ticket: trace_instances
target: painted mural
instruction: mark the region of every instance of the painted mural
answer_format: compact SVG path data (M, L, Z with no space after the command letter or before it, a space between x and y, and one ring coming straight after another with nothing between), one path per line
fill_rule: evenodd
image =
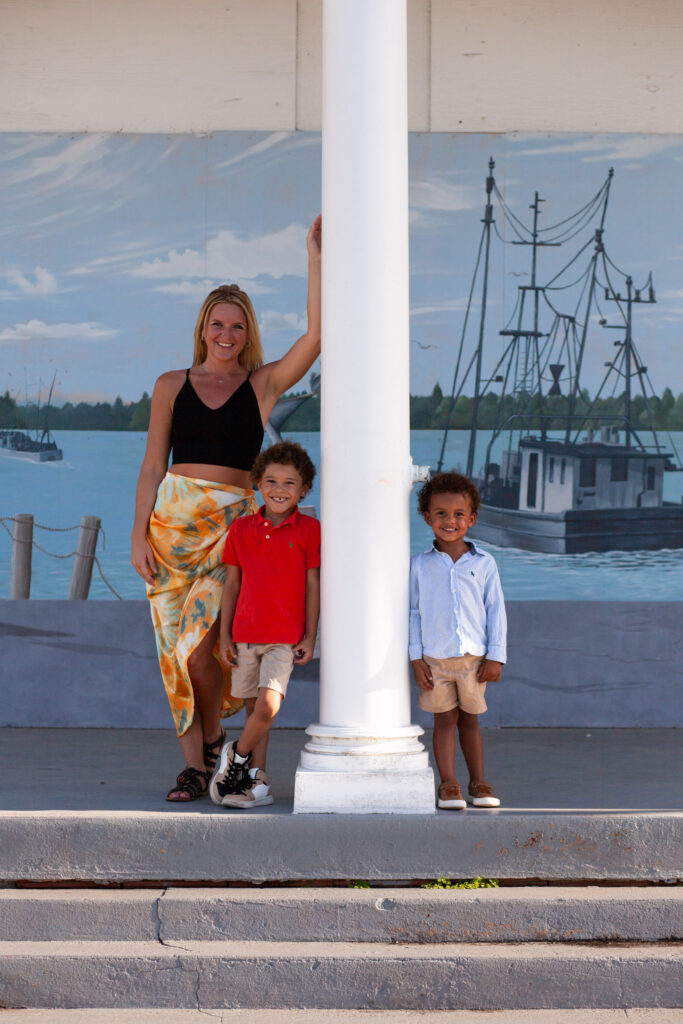
M512 135L411 136L411 445L414 462L466 470L478 480L485 502L474 534L495 554L508 600L676 600L683 589L683 359L683 244L680 240L683 139L677 136ZM0 279L0 517L30 511L39 525L65 531L87 514L101 517L106 545L97 552L108 582L124 598L142 598L144 588L127 561L133 499L154 379L163 370L190 364L195 313L205 294L218 283L236 281L254 297L268 358L282 355L305 324L305 230L320 206L320 136L315 133L221 133L210 136L0 135L2 275ZM319 462L319 401L314 382L301 382L310 397L277 425L285 436L293 432ZM32 597L67 597L70 563L35 550ZM74 547L74 533L44 533L35 537L52 554L68 554ZM10 538L0 535L0 596L9 596ZM412 504L412 551L427 547L430 535ZM112 597L103 579L95 574L91 597Z

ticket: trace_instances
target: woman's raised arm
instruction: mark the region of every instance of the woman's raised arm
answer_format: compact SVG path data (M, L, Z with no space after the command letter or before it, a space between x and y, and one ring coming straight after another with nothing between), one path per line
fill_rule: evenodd
M319 215L310 227L307 238L308 270L307 330L281 359L265 365L255 373L263 397L261 403L262 411L268 415L281 395L287 391L303 377L320 353L321 347L321 266L322 220Z

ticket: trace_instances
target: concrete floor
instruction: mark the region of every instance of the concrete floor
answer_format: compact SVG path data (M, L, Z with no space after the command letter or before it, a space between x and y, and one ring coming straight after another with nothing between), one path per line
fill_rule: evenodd
M678 730L582 729L507 729L483 729L487 775L502 803L501 812L546 811L665 811L683 808L683 738ZM172 730L4 729L0 729L0 811L66 810L89 811L123 810L180 813L223 813L206 799L183 806L163 800L182 764L178 743ZM291 812L294 774L306 735L302 729L273 729L269 754L269 769L273 782L275 805L258 809L265 815ZM467 781L464 763L455 767L462 783ZM466 814L492 814L469 809ZM427 734L424 741L431 747L431 736Z
M161 1010L136 1008L132 1010L101 1009L35 1010L0 1010L0 1024L206 1024L207 1020L219 1024L299 1024L683 1024L683 1010L665 1008L604 1010L591 1009L474 1011L334 1010L311 1009L291 1010L216 1009L208 1010Z

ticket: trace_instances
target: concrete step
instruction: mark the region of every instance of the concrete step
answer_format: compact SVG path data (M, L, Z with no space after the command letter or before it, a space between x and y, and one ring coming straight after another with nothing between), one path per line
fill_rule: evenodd
M0 940L5 942L58 941L171 942L228 940L409 943L480 942L664 942L683 938L683 887L551 887L546 886L471 890L282 888L263 889L163 888L144 890L64 890L0 889Z
M248 1024L682 1024L683 1011L676 1009L651 1009L585 1010L578 1009L505 1011L340 1010L302 1009L289 1010L275 1009L249 1009ZM99 1009L73 1010L38 1009L34 1010L0 1010L0 1024L208 1024L245 1024L244 1009L185 1010L151 1009Z
M319 879L360 879L396 881L431 878L484 876L505 879L665 881L679 877L683 829L683 813L646 811L638 813L483 810L427 815L292 815L286 807L265 808L270 813L229 811L199 800L184 809L168 803L166 811L0 811L0 881L135 881L169 883L176 881L289 881Z
M679 947L668 945L582 945L545 943L405 944L321 942L187 942L179 943L139 942L30 942L0 943L0 989L5 1007L83 1007L201 1009L251 1007L340 1009L469 1009L584 1008L675 1007L680 1004L682 975Z

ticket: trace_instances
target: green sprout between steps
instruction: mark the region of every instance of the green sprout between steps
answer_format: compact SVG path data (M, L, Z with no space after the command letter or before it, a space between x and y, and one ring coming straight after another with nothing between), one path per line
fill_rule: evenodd
M472 879L466 879L454 880L443 877L440 877L433 882L429 882L422 885L421 888L426 889L470 889L493 888L499 887L499 883L497 879L492 879L481 877L476 877Z
M499 881L496 879L491 879L483 877L476 877L472 879L450 879L441 877L432 882L423 883L420 887L424 889L470 889L493 888L499 887ZM361 889L367 889L371 888L371 883L366 880L353 880L348 883L348 888Z

